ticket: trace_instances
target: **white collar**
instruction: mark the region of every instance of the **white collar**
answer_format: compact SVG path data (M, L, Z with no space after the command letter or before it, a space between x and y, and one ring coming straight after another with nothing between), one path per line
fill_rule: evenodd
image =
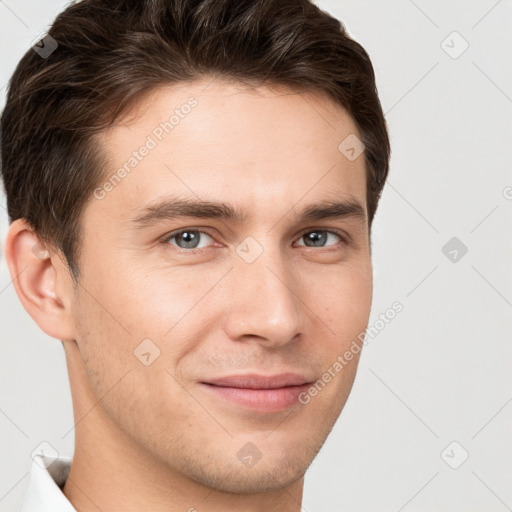
M77 512L61 490L68 476L71 466L72 459L68 457L49 457L42 454L34 454L30 474L30 482L21 507L20 512Z

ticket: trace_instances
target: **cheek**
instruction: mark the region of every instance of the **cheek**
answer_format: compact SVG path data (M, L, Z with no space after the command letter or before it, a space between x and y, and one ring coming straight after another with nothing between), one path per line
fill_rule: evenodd
M204 309L206 301L200 302L217 279L209 275L190 283L190 277L183 272L127 272L121 273L119 267L116 272L112 271L110 281L104 276L84 284L79 306L77 310L80 318L77 341L92 387L97 398L108 392L129 371L126 382L133 381L134 390L126 399L135 406L137 397L153 393L155 389L165 389L174 384L166 369L180 377L181 362L191 352L200 340L206 338L210 325L207 320L215 321ZM177 386L175 391L179 394L180 390Z
M180 358L180 350L185 342L174 345L171 353L162 338L150 335L152 322L157 322L160 310L143 294L139 296L142 302L110 300L109 294L100 295L99 289L81 297L80 318L77 340L90 387L96 401L101 401L101 408L114 423L126 432L133 434L149 443L147 438L148 425L159 424L163 427L169 425L171 421L184 425L192 424L199 411L194 408L194 403L186 391L172 376L174 360ZM146 366L134 353L141 340L152 337L161 351L159 356ZM167 441L171 445L179 442L180 432L168 432ZM148 351L153 355L151 345ZM167 321L164 326L170 328Z
M320 304L324 321L331 329L333 336L337 341L335 344L337 349L342 345L349 343L361 333L367 326L371 309L373 288L371 265L368 264L353 268L344 268L337 272L331 272L329 278L328 285L321 290L317 284L315 289L311 287L315 292L316 297L311 298L313 304Z
M142 339L146 337L163 340L167 340L175 330L179 329L183 323L190 324L190 313L195 309L201 309L201 301L218 279L214 274L167 267L141 270L136 268L124 273L124 277L119 276L106 301L117 304L112 308L117 309L119 319L130 333L134 336Z
M132 338L129 333L124 330L122 325L118 320L118 310L101 295L96 291L90 291L88 287L86 292L82 293L77 321L77 335L76 340L90 385L97 399L98 399L110 390L130 368L131 363L129 356L132 343Z
M330 336L322 340L321 350L318 354L318 359L323 361L322 370L323 375L321 379L327 383L321 392L317 404L321 413L326 413L334 420L346 401L354 380L363 346L364 332L367 327L371 309L372 297L372 274L370 264L344 271L333 274L327 293L318 295L322 309L322 319L329 328Z

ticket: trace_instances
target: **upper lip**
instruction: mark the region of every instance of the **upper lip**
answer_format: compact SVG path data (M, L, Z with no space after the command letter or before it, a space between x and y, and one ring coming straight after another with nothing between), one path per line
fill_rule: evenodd
M239 388L260 389L275 389L290 386L296 386L310 383L313 381L299 374L293 373L283 373L281 374L271 375L249 374L226 376L206 381L204 383L218 386Z

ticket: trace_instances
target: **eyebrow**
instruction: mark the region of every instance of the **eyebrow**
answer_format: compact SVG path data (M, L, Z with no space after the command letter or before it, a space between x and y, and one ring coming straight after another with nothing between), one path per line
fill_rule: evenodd
M161 221L185 218L210 218L222 220L234 223L244 223L248 218L247 213L240 209L224 202L218 202L166 197L158 202L146 206L140 215L130 219L128 223L135 229L141 229L156 224ZM307 206L298 212L296 218L298 222L310 222L331 219L351 218L361 222L366 222L366 213L362 204L354 199L333 201L325 200Z

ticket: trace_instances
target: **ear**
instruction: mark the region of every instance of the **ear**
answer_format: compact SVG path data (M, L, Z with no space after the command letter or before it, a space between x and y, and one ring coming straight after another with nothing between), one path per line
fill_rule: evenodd
M11 278L17 294L24 307L40 328L47 334L52 337L63 341L75 339L74 324L72 314L72 308L74 292L72 279L67 265L58 252L51 251L44 246L29 224L23 219L17 219L11 223L7 235L5 245L5 255Z

